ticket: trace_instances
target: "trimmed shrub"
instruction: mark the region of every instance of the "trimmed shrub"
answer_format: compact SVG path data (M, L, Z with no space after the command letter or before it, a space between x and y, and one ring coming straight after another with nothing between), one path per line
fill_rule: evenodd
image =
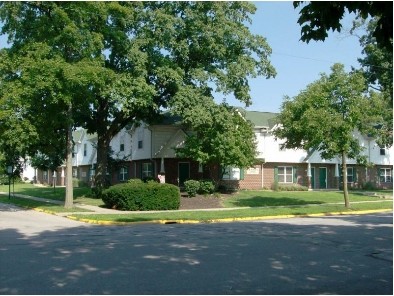
M212 194L215 190L215 184L210 180L201 180L199 183L199 188L198 192L201 194Z
M279 185L278 187L278 191L308 191L308 187L299 185L300 184L295 184L291 185Z
M373 182L369 181L367 182L362 185L362 189L367 190L376 190L377 188L375 184Z
M138 182L124 183L115 185L103 191L102 195L102 199L106 206L110 208L115 208L119 210L141 211L158 210L174 210L179 209L180 203L180 195L179 188L174 185L168 184L161 184L154 182L145 183L136 181Z
M137 178L135 178L127 180L127 183L136 184L142 184L143 182L142 180Z
M200 182L196 180L188 180L184 182L185 190L189 197L195 197L200 188Z

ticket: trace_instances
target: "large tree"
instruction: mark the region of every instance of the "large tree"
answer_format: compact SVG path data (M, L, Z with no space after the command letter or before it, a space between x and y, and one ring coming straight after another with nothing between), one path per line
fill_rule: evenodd
M11 49L4 51L8 58L20 61L30 53L23 52L24 48L41 45L48 49L47 62L59 57L62 66L53 81L62 88L48 94L52 99L63 93L67 94L67 100L55 100L65 105L60 108L68 120L73 119L73 124L86 127L90 133L96 132L98 136L97 153L96 186L102 186L104 182L110 140L129 122L141 120L149 121L163 108L171 107L177 104L176 94L186 88L191 95L202 96L211 101L215 92L226 94L233 93L235 98L248 105L252 102L249 93L248 77L260 75L270 77L276 74L268 59L271 49L263 37L251 34L246 24L255 10L254 4L243 2L57 2L13 2L0 4L0 17L4 24L1 32L9 34ZM42 99L43 94L35 95L32 101ZM17 74L13 80L21 80Z
M324 41L327 38L329 30L341 32L341 21L345 14L346 10L350 13L355 13L362 18L374 17L377 19L377 23L372 34L376 41L378 46L392 52L393 42L393 1L309 1L293 1L294 8L302 7L299 13L300 15L298 22L301 27L301 40L308 42L311 40L320 40Z
M343 183L345 206L350 207L347 188L347 158L355 159L361 163L365 163L366 159L362 153L363 149L360 144L358 138L353 135L355 131L370 135L376 135L376 126L382 123L383 119L381 115L383 105L380 93L367 93L365 79L360 72L346 73L342 64L336 64L332 66L330 75L322 74L320 79L308 85L306 89L292 99L287 98L283 104L278 119L280 124L274 133L276 137L284 139L283 148L298 148L307 150L316 149L324 159L331 159L337 156L342 159Z
M250 167L255 164L256 153L256 141L252 124L249 120L245 119L245 115L239 110L224 103L217 105L207 103L202 111L200 107L189 107L179 112L184 115L184 124L193 131L188 134L184 146L177 149L177 154L181 157L187 157L195 160L202 164L207 165L217 164L225 168L229 166L244 168ZM189 116L196 113L200 116Z
M374 33L379 22L378 18L373 18L367 21L359 17L354 23L351 33L357 35L360 27L364 33L359 38L360 44L363 49L362 52L364 56L358 59L362 68L361 71L365 77L369 87L378 91L384 96L386 101L385 124L381 126L378 141L381 146L391 146L393 143L393 75L393 60L392 51L378 46Z

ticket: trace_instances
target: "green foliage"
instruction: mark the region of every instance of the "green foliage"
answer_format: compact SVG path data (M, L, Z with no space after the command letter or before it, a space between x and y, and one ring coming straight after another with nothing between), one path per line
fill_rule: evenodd
M379 47L392 51L393 25L393 6L392 2L366 1L338 1L334 2L318 1L311 1L300 10L300 15L298 22L301 26L301 40L308 42L311 40L324 40L328 36L327 32L331 30L340 32L342 26L340 22L345 14L345 8L350 13L354 12L361 18L366 19L371 16L378 19L377 25L374 29L373 36L376 40ZM294 1L294 7L296 8L306 1Z
M308 187L299 185L297 184L293 184L291 185L279 185L277 190L274 191L308 191Z
M185 190L188 195L188 197L192 197L196 196L199 190L200 186L200 182L197 180L188 180L184 182Z
M131 183L126 183L114 185L102 192L102 199L107 207L111 208L115 208L119 210L141 211L158 210L172 210L179 209L180 203L180 197L179 188L174 185L168 184L160 184L155 182L145 183L133 182Z
M193 132L187 135L184 146L176 149L177 156L191 158L203 164L219 164L224 167L230 166L239 167L249 167L254 164L256 155L256 141L252 123L244 118L241 112L235 108L224 104L216 105L206 102L205 106L197 104L193 105L186 109L180 108L179 112L186 124L190 127ZM189 104L184 104L184 106L189 106Z
M197 195L197 193L206 195L207 194L212 194L215 190L215 185L213 181L209 180L188 180L184 182L185 190L185 191L188 195L188 197L193 197Z
M346 177L346 161L347 157L354 159L359 163L366 164L366 156L362 154L363 149L355 133L359 132L362 134L372 136L377 134L376 126L384 122L381 106L381 95L373 92L367 93L365 80L361 72L346 73L342 64L336 64L332 66L330 75L322 74L320 79L312 83L294 99L287 98L283 104L278 119L280 124L274 133L277 138L284 139L283 148L311 150L312 149L319 151L322 158L331 159L337 156L341 157L344 173L344 190L345 206L349 207Z
M127 183L134 184L142 184L143 182L142 180L137 178L135 178L127 180Z
M336 156L341 156L343 151L351 158L363 161L361 154L362 148L357 138L352 134L356 130L366 134L376 133L375 125L382 122L381 110L373 107L374 101L380 99L376 94L371 94L372 99L366 95L366 85L363 76L358 72L346 74L343 65L335 64L330 75L322 74L320 79L310 85L293 99L287 98L283 104L278 119L281 125L274 131L275 136L285 140L282 148L301 148L306 150L313 149L319 150L323 158L330 159Z
M369 190L373 191L376 190L376 184L373 182L369 181L363 184L362 185L362 189L365 190Z
M211 180L200 180L199 183L199 188L198 192L201 194L212 194L215 190L215 185L213 181Z
M32 144L29 151L38 151L47 154L46 148L52 147L58 152L65 141L65 129L69 123L87 128L90 133L96 132L98 137L96 179L98 187L103 187L107 164L106 151L112 138L127 124L141 120L148 121L154 118L162 107L173 107L172 100L180 93L187 90L192 101L200 95L213 104L213 93L233 94L235 98L247 105L251 103L247 78L259 76L275 77L275 70L268 60L271 50L265 38L251 33L247 25L256 8L251 2L182 2L176 1L160 2L148 1L143 2L5 2L0 4L0 20L3 24L2 33L8 33L11 48L2 50L0 58L1 89L0 106L8 106L0 111L0 117L5 118L15 110L21 110L22 118L31 129L25 136L33 140L39 149L34 150ZM72 104L72 118L65 112Z
M379 107L383 111L384 123L379 126L378 141L377 141L381 147L387 147L392 146L393 142L393 61L392 48L382 48L377 45L376 39L373 35L379 19L375 17L367 21L363 19L353 23L352 33L361 28L365 34L359 37L360 44L363 49L364 58L357 59L362 67L360 71L362 72L370 88L378 90L384 98L384 106Z
M0 174L0 185L8 185L9 183L9 176L5 174Z

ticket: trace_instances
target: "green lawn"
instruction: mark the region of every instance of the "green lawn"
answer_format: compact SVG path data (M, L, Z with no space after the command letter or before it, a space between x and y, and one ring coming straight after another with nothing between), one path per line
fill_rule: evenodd
M70 208L72 209L66 209L64 206L38 201L22 198L15 197L11 197L11 199L8 199L8 196L2 195L0 195L0 202L2 203L6 203L16 205L24 208L35 209L39 209L44 211L57 213L72 212L88 212L88 210L83 209L76 207Z
M296 192L284 191L260 191L242 190L232 195L223 201L223 205L226 207L253 207L276 206L299 205L315 204L336 203L344 202L343 192L337 191L300 191ZM350 202L367 201L380 200L379 196L367 196L360 192L354 192L350 191L349 196ZM379 195L392 196L392 190L385 190L383 191L375 191Z
M85 219L106 221L123 222L151 221L156 220L186 220L213 221L217 219L235 219L284 215L305 215L336 212L352 213L352 211L367 210L393 209L393 205L392 200L381 199L376 196L367 196L360 192L350 192L349 196L351 203L351 210L346 209L343 204L343 193L334 191L314 191L292 192L257 191L243 190L231 195L223 195L222 199L224 207L244 207L244 209L213 211L181 211L154 213L149 212L126 214L104 214L74 215L78 219ZM29 184L15 184L15 193L63 201L65 194L65 187L54 188L49 187L40 187ZM0 192L5 192L7 194L0 197L0 202L7 202L30 208L37 208L54 212L67 212L84 211L77 208L69 209L56 205L13 197L9 201L8 198L8 186L0 186ZM102 200L89 197L90 195L90 188L74 188L74 200L75 204L81 203L99 206L103 206ZM392 190L377 191L377 195L392 196Z
M79 220L87 219L90 221L106 221L120 223L142 222L163 220L172 221L182 220L206 222L210 222L221 219L228 219L232 220L254 218L259 218L286 215L291 215L304 216L313 214L336 213L340 212L350 214L355 211L366 210L375 210L392 209L392 201L384 201L377 203L371 203L353 204L349 210L341 205L322 205L300 206L290 207L268 208L251 208L232 210L210 211L188 211L156 213L143 213L121 214L100 214L84 215L80 214L72 216Z
M37 186L27 183L19 183L15 185L15 193L18 193L31 196L44 198L56 200L60 201L64 201L65 197L65 187L60 187L52 188L54 187ZM82 203L91 205L100 206L104 205L101 199L95 199L90 197L91 189L87 187L76 187L73 191L74 199L74 203ZM9 188L8 185L0 185L0 192L4 192L8 193ZM13 189L11 185L11 196Z

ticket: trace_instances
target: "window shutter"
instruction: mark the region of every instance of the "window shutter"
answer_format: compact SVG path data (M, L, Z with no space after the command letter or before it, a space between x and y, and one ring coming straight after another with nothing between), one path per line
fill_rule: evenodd
M274 167L274 181L277 182L278 182L278 167Z
M297 177L297 167L293 167L293 183L297 184L298 183L297 180L298 182Z
M358 180L358 176L356 167L354 167L353 170L353 182L357 182Z
M244 180L244 168L240 168L240 180Z

